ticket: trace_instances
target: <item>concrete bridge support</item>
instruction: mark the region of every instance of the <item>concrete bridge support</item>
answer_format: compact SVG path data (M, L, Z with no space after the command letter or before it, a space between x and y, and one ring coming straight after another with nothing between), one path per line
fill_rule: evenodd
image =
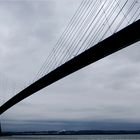
M0 124L0 136L2 132L1 126L1 122Z

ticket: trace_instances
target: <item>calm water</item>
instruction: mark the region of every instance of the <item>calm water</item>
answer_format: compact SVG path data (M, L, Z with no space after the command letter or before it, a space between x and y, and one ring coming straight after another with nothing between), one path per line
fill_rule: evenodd
M14 136L4 137L0 137L0 140L135 140L133 139L138 140L140 140L140 135L72 135L74 136L70 135L62 136L63 135L59 136L55 136L53 135L51 136Z

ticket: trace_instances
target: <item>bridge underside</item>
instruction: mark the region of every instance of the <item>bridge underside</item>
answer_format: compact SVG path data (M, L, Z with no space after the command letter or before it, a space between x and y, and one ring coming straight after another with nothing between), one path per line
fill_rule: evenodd
M128 26L120 31L109 37L101 42L82 53L69 61L57 68L40 79L20 92L0 107L0 114L1 114L10 108L17 103L31 95L40 90L51 84L80 69L100 59L128 46L140 40L140 20L138 20L138 21Z

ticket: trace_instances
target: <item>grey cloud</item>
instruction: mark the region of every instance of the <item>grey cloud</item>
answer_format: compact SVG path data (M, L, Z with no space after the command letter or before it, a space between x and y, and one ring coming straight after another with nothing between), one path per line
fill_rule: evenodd
M140 127L139 123L133 123L125 121L116 120L114 121L110 120L96 121L62 121L48 121L50 122L42 121L33 121L29 120L31 121L21 121L16 123L13 121L9 121L3 128L3 130L8 131L36 131L53 130L87 130L121 130L136 130L140 129ZM19 126L23 125L22 126L22 127Z

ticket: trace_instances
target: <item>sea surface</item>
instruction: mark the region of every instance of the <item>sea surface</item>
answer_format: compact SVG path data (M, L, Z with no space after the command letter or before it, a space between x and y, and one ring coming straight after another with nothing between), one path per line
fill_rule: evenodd
M47 135L49 136L44 135L40 135L34 136L36 135L25 136L19 135L21 136L8 136L0 137L0 140L140 140L140 134L135 135L135 134L131 135L56 135L58 136L54 135Z

